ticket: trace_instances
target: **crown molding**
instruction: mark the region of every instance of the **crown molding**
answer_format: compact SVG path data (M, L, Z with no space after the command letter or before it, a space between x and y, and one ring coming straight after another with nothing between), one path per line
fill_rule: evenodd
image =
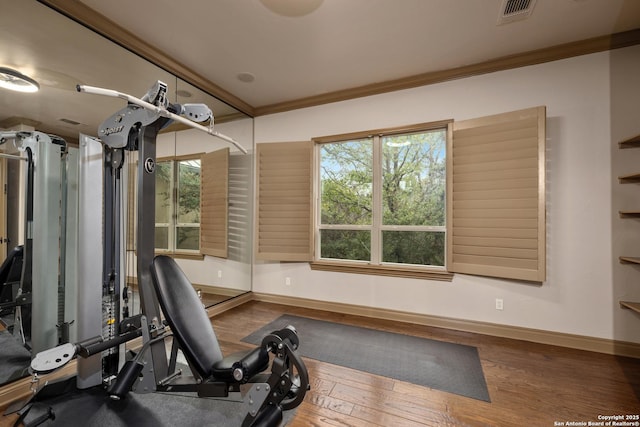
M640 44L640 28L629 31L603 36L502 57L478 63L455 68L430 72L394 80L371 84L309 97L254 108L255 116L272 114L363 97L418 87L505 70L544 63L572 57L631 46Z

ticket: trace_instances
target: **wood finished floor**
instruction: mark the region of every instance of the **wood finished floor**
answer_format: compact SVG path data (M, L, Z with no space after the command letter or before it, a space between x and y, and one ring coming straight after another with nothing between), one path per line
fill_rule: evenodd
M370 427L443 426L551 426L568 421L588 422L598 421L598 415L640 415L640 360L519 341L416 325L259 302L250 302L217 316L212 320L224 354L252 347L239 340L283 314L290 314L474 346L478 348L491 399L490 403L472 399L305 358L313 387L295 414L289 427L338 426ZM13 425L14 417L0 417L0 427Z
M299 408L290 426L295 427L324 426L375 426L394 427L417 426L554 426L555 422L577 421L586 423L599 421L597 415L640 415L640 360L462 332L259 302L250 302L218 316L212 320L224 353L249 348L240 339L284 313L474 346L478 349L491 399L489 403L468 398L305 358L313 387Z

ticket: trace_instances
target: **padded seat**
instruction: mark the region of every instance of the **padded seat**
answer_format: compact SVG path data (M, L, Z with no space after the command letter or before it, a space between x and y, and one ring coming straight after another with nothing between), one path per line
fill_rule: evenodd
M173 334L186 358L197 375L206 380L234 381L233 370L238 367L236 363L241 359L256 372L261 372L268 368L269 362L269 352L263 348L257 348L249 352L235 353L225 358L222 354L218 341L207 313L190 281L177 264L171 257L161 255L154 258L151 268L152 279L159 303Z

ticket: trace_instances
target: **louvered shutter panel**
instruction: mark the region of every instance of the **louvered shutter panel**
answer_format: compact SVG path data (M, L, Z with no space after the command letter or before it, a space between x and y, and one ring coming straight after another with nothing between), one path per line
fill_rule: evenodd
M313 254L312 191L312 166L313 144L309 142L268 143L258 144L256 149L258 186L257 191L257 225L256 258L261 260L284 261L311 261Z
M545 183L545 132L546 110L544 106L529 109L452 123L453 131L448 152L448 243L447 269L453 272L543 282L546 276Z
M203 154L201 158L201 202L200 237L200 251L203 254L227 259L228 219L228 177L229 149L226 148L209 153Z

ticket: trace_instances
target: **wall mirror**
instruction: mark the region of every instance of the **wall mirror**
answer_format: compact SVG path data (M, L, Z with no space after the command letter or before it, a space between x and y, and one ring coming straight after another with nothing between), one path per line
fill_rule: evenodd
M77 149L80 134L95 136L100 122L126 105L124 100L80 93L75 90L77 84L108 88L140 97L158 80L167 83L170 102L207 104L213 110L216 130L234 138L250 151L244 155L226 143L177 125L168 126L158 137L157 156L163 170L164 188L160 182L156 191L156 207L166 212L156 216L156 248L174 256L202 296L203 304L209 306L251 290L251 257L253 120L226 104L53 10L35 0L13 1L1 0L0 29L0 67L17 70L36 80L41 87L37 93L21 93L0 89L0 131L16 130L58 135L64 139L71 153ZM59 318L68 324L66 340L74 341L76 332L75 316L77 285L73 274L74 264L73 234L52 258L64 260L55 265L56 271L42 272L47 290L45 316L32 318L30 327L34 336L41 335L37 342L18 343L14 352L6 352L7 346L0 343L0 385L24 376L33 350L38 351L57 345L61 339ZM0 160L0 185L7 190L0 206L0 264L9 253L24 240L24 161L2 156ZM209 250L209 254L201 254L199 227L212 227L205 223L214 208L225 215L224 236L217 238L225 244ZM207 199L215 207L203 206L202 198L211 192L199 190L208 175L202 171L217 154L225 160L221 165L214 163L216 172L225 171L226 195ZM77 186L72 169L56 186L72 199L67 210L53 213L46 223L73 230L76 221L73 195ZM12 344L14 310L4 310L0 315L0 336ZM13 145L7 143L0 145L0 153L23 156ZM132 277L131 308L134 313L139 309L135 291L135 281ZM57 160L55 168L67 172L69 167L59 162L59 150L50 156ZM128 256L135 257L135 247L128 248ZM44 304L45 291L40 291L39 303ZM60 282L61 270L67 281Z

